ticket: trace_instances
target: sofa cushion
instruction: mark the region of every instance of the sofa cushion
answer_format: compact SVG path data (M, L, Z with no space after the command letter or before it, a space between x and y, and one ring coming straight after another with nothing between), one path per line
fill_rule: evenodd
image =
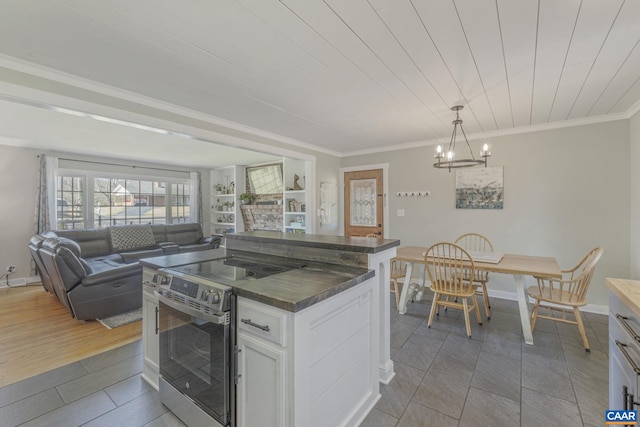
M164 255L163 249L159 248L158 249L154 249L138 251L126 252L120 254L125 263L128 264L135 262L143 258L155 257Z
M164 224L152 224L150 226L152 230L154 237L156 243L167 242L166 225Z
M167 237L167 241L175 243L179 245L193 244L202 242L203 235L201 226L196 223L189 223L185 224L171 224L166 227Z
M122 252L122 251L148 248L154 246L156 242L151 227L148 225L127 225L123 226L110 227L109 231L111 242L113 252Z
M49 237L54 236L68 238L78 243L81 249L82 255L83 257L88 258L109 254L112 252L110 244L108 229L87 229L65 230L59 230L49 231L43 234L44 237Z
M65 246L60 245L57 250L57 253L61 258L72 273L80 279L86 276L87 272L77 256L73 252L72 250ZM62 271L61 274L65 274Z
M66 248L72 252L76 257L81 257L82 255L81 248L78 243L73 240L67 238L61 237L58 238L59 242L59 245Z

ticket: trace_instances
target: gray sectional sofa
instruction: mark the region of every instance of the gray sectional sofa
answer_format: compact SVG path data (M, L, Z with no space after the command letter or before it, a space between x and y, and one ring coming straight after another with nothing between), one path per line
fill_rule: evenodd
M132 310L142 306L142 268L138 261L142 258L217 248L220 244L220 237L204 237L200 224L134 225L117 226L100 229L60 230L50 231L31 237L29 249L41 275L43 287L57 297L76 319L83 320L107 317Z

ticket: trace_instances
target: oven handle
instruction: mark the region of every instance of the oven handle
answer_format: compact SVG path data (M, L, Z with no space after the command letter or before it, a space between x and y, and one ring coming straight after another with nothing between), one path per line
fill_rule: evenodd
M168 306L174 309L192 316L206 320L214 324L222 324L220 325L228 324L229 320L228 312L220 316L208 314L203 313L197 310L191 308L183 304L174 301L166 297L162 294L154 290L155 296L162 302Z

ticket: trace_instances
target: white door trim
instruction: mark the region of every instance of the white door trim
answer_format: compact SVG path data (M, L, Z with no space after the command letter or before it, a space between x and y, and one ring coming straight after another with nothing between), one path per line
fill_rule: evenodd
M389 211L388 190L388 173L389 163L384 163L382 164L378 164L354 166L340 168L340 173L339 178L340 182L339 189L339 199L342 203L339 203L340 235L344 236L344 213L345 209L344 202L344 176L345 172L349 172L379 169L383 169L383 217L384 215L383 225L384 233L383 238L386 238L389 234Z

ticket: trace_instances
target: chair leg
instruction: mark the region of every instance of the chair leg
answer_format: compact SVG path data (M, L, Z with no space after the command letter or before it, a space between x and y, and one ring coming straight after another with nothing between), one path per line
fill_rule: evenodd
M580 311L579 311L578 307L574 307L573 311L575 316L579 331L586 351L590 353L590 347L586 334Z
M474 306L474 308L478 322L479 325L482 325L482 320L480 312L478 305L477 299L475 294L471 294L473 295L471 296Z
M533 308L531 322L531 328L532 334L535 329L536 321L537 321L538 313L540 306L540 300L536 300L536 302Z
M435 312L436 312L436 308L438 304L439 294L435 293L433 297L433 299L429 317L428 326L430 328L431 328Z
M485 313L488 320L490 320L491 316L491 312L489 302L489 297L487 292L486 283L487 282L481 282L482 288L484 305L485 309Z
M469 315L469 311L468 302L467 298L463 298L463 308L465 320L467 334L470 339L471 337L471 332Z

